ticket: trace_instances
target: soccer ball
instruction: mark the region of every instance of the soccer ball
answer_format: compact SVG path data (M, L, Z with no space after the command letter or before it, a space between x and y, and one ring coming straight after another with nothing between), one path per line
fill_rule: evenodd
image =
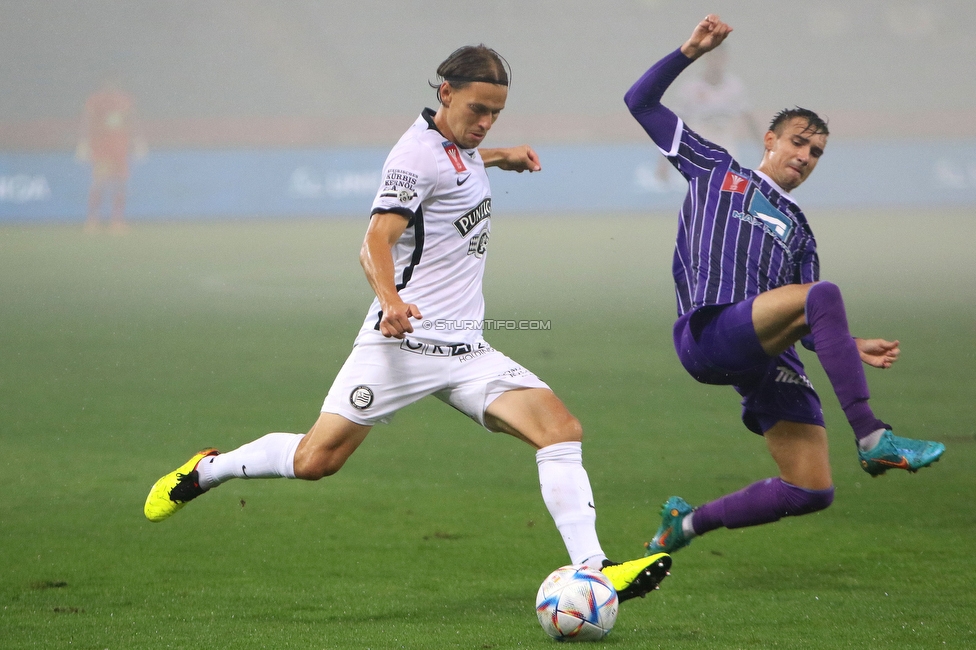
M578 565L560 567L550 574L540 586L536 600L536 609L540 625L550 636L559 641L596 641L608 635L616 620L619 605L617 593L608 578L601 571Z

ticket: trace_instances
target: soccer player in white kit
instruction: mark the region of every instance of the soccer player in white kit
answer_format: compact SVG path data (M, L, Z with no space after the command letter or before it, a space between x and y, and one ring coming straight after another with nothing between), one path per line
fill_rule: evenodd
M543 380L489 345L482 336L484 309L482 281L490 230L491 196L486 166L521 172L541 170L536 153L528 146L500 149L478 149L506 102L509 76L505 61L493 50L482 45L461 47L438 67L438 110L425 109L388 155L360 256L368 280L376 295L350 354L323 403L320 416L307 434L272 433L227 453L207 448L155 483L147 499L144 513L152 522L166 519L195 497L232 478L293 478L316 480L336 473L363 441L374 424L387 421L399 409L432 394L490 430L507 433L535 447L542 495L574 563L601 569L613 582L621 601L644 595L657 587L670 568L670 555L662 553L622 563L609 562L596 535L592 489L582 464L581 425Z

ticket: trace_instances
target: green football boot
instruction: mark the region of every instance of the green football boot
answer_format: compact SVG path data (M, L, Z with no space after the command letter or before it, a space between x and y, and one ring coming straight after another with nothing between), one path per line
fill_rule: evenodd
M945 450L945 444L937 442L898 437L889 430L885 430L878 444L872 449L868 451L857 450L862 468L874 477L884 474L889 469L904 469L913 473L939 460Z
M664 552L670 553L689 545L691 540L684 535L682 528L682 522L686 516L692 513L693 509L685 500L677 496L671 496L663 505L661 511L662 523L651 541L645 544L647 556Z

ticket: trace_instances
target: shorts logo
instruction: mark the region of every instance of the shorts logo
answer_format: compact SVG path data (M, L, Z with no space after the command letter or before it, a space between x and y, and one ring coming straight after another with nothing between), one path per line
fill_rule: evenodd
M737 193L744 193L748 185L747 181L745 178L730 171L725 176L721 189L724 191L729 191Z
M786 366L777 366L778 375L775 380L777 382L804 386L810 389L814 387L807 377L794 371Z
M458 356L458 361L462 363L479 357L495 351L486 343L478 343L476 348L472 348L472 346L468 345L466 350L459 350L455 356Z
M462 237L466 236L477 224L491 216L491 198L487 197L477 206L454 221L454 226Z
M450 142L446 141L442 143L442 144L453 166L458 173L466 171L466 168L461 157L460 152L456 145Z
M353 390L350 396L350 402L357 410L364 410L370 406L374 398L374 394L368 386L360 385Z
M441 357L448 357L469 356L472 352L476 352L480 354L492 350L487 343L477 343L477 349L470 343L442 344L430 344L405 338L401 342L399 347L402 350L426 356Z

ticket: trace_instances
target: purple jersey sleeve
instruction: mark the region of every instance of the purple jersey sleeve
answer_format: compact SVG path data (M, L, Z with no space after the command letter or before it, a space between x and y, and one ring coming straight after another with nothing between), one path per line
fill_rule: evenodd
M625 101L631 113L657 145L663 151L671 151L679 121L677 116L670 110L661 104L661 97L677 76L693 62L678 49L654 64L629 90L625 95Z

